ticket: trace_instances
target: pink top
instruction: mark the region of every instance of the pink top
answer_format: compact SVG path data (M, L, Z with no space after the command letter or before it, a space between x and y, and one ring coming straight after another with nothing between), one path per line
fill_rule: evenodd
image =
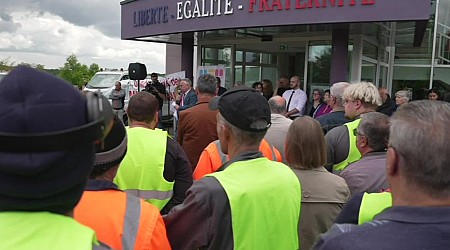
M313 118L316 118L322 115L330 113L332 110L332 109L328 104L322 103L316 110L314 113Z

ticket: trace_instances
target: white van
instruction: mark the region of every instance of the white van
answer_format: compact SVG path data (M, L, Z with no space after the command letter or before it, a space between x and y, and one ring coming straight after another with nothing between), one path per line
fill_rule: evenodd
M102 71L96 73L90 80L85 87L84 90L89 91L97 91L101 92L104 96L108 98L112 91L115 87L115 82L120 80L122 87L126 92L125 101L125 108L127 107L129 99L131 96L145 88L146 83L147 85L147 80L136 81L134 80L130 80L129 76L127 71ZM140 87L138 89L138 82L140 83Z
M131 96L144 89L146 84L147 84L147 80L143 80L139 81L135 80L130 80L129 76L127 71L100 71L95 74L86 85L83 90L96 92L100 92L104 96L109 99L110 94L115 87L115 82L120 80L121 84L123 90L124 89L126 94L125 99L125 103L124 109L126 110ZM127 116L125 112L124 121L127 126ZM140 85L138 89L138 82Z

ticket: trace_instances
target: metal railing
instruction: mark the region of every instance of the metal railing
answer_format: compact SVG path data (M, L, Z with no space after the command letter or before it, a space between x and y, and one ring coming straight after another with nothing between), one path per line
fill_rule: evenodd
M442 30L437 33L438 45L437 58L439 59L439 63L442 64L450 64L450 27L443 24L439 23L439 29L444 28Z

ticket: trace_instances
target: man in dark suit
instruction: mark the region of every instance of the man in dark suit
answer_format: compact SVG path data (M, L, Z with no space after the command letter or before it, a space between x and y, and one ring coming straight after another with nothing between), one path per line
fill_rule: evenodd
M174 107L177 113L177 114L174 126L174 139L177 140L178 132L177 133L178 127L178 120L180 116L180 112L194 106L197 103L198 99L194 89L192 87L193 85L191 80L187 78L185 78L180 80L179 86L181 90L181 95L178 100L178 97L177 99L177 103Z
M180 80L180 87L182 94L179 102L180 103L175 106L175 109L179 112L189 108L195 105L198 101L197 96L195 92L192 87L192 82L190 79L186 78Z

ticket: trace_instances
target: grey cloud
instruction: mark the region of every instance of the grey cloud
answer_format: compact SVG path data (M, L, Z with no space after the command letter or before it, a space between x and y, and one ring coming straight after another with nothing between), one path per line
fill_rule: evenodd
M67 31L63 28L59 28L57 31L57 33L62 35L67 34Z
M8 32L10 33L14 33L19 27L20 29L20 24L18 23L14 23L14 22L11 15L10 15L3 10L0 10L0 31Z
M41 13L45 11L60 16L65 20L78 26L92 26L108 36L117 38L120 37L120 0L111 1L111 0L100 1L84 0L72 1L50 0L23 0L19 1L15 0L2 0L2 5L11 10L24 10L24 9L37 11Z
M0 19L4 20L2 21L7 21L7 22L12 20L12 16L2 11L0 11Z

